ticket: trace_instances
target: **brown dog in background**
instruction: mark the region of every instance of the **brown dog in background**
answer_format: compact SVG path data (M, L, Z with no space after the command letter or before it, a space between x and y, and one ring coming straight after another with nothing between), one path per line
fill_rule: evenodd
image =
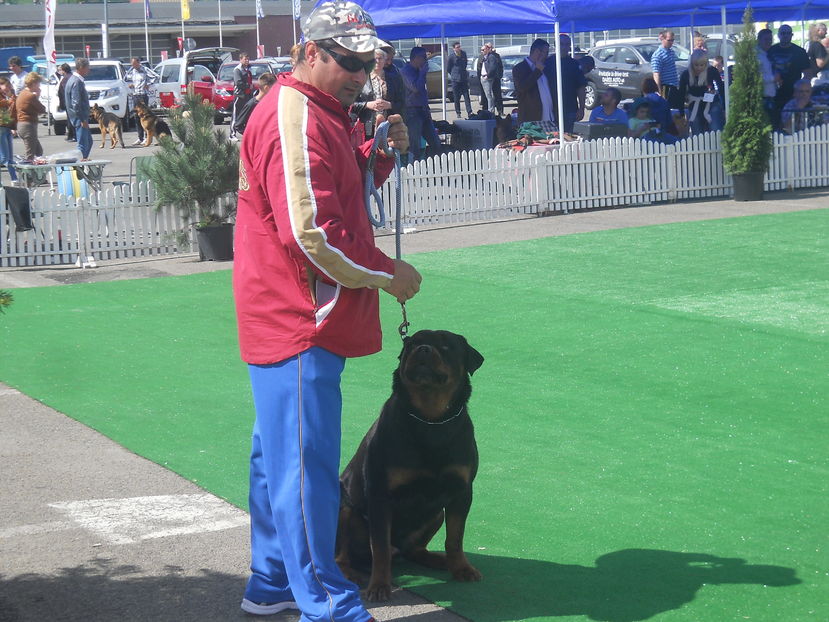
M98 124L102 139L101 148L105 147L107 136L109 134L112 150L120 142L122 148L125 148L122 132L121 122L118 117L95 104L94 104L90 111L90 115L93 121Z
M141 101L135 104L134 110L138 117L146 136L144 147L151 146L154 136L157 142L160 136L172 136L171 131L167 123L154 114L150 108Z

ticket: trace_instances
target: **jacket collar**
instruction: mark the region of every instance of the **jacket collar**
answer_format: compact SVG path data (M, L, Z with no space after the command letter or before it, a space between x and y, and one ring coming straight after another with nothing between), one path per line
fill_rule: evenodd
M277 80L281 86L293 88L299 91L317 104L328 109L334 114L340 117L344 123L350 125L350 118L340 102L333 96L307 83L295 79L291 73L281 73L277 75Z

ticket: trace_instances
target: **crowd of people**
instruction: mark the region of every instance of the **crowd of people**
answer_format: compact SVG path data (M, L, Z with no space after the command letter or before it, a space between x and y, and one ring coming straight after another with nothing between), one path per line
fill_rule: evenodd
M726 67L722 56L709 57L705 36L695 32L693 49L686 69L678 72L673 50L674 32L667 30L660 34L660 47L651 58L653 77L645 79L642 89L642 97L633 101L625 111L620 108L620 96L616 89L607 89L601 98L600 107L593 110L589 121L596 123L628 123L630 136L671 143L687 135L723 129L725 124L725 80L731 80L731 73ZM772 29L761 29L757 35L757 55L763 81L763 106L774 130L791 133L822 122L826 119L825 107L817 106L813 96L813 88L829 84L829 41L826 24L820 23L811 26L808 51L792 43L793 29L784 23L778 30L778 43L774 45Z

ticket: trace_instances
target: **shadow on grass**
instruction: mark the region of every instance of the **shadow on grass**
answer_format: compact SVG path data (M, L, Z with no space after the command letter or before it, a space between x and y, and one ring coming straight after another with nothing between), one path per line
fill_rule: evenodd
M792 586L801 583L793 569L779 566L749 564L744 559L724 558L708 554L684 553L657 550L629 549L605 554L596 559L595 566L568 565L542 561L469 554L470 562L483 573L483 581L476 584L461 584L447 579L446 573L425 572L413 564L401 564L397 576L408 575L410 580L401 579L401 584L438 603L447 603L452 610L477 622L495 622L543 617L584 615L591 620L606 622L631 622L645 620L660 613L680 608L692 601L702 587L716 585L741 584L774 587ZM756 599L749 603L739 603L749 616L754 606L766 610L766 600ZM414 587L418 577L433 577L437 582ZM699 620L707 619L702 611Z

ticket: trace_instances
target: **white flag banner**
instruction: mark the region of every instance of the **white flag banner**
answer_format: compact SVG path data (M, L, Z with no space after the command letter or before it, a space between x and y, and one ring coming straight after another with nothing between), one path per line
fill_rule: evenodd
M45 34L43 40L43 46L46 57L47 65L47 76L51 77L56 71L57 66L56 64L57 58L55 46L55 37L54 33L55 23L55 12L57 0L44 0L45 12Z
M293 0L292 4L293 10L293 16L295 20L299 19L301 15L301 11L300 0Z
M257 19L261 19L265 17L265 14L263 9L262 2L261 0L256 0L255 6L256 10L256 15Z

